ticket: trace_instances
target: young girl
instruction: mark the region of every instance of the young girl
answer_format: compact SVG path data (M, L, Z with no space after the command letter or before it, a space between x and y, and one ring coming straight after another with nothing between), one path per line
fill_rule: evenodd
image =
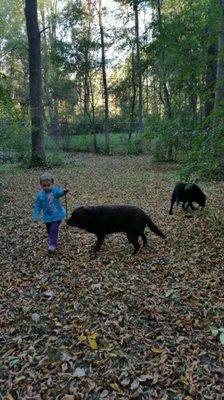
M54 186L54 178L50 172L46 172L41 175L40 180L40 184L42 188L42 191L38 192L36 198L33 216L33 220L37 223L42 210L43 212L43 222L45 223L48 234L49 242L49 246L48 248L49 252L55 252L57 247L58 231L61 222L66 216L65 210L62 206L60 201L60 197L64 196L68 191Z

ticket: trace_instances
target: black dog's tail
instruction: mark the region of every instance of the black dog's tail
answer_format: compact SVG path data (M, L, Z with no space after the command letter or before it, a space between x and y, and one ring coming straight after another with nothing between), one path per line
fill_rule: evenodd
M157 235L164 239L165 239L165 235L152 221L148 216L147 214L147 221L146 219L147 225L150 229L152 231Z

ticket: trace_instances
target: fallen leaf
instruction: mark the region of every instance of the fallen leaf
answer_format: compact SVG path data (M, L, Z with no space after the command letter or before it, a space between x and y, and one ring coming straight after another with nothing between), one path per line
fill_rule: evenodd
M118 384L114 383L113 383L109 385L111 386L110 387L114 390L120 394L124 393L123 392L121 388L120 388Z
M76 377L83 377L87 374L86 373L84 368L77 367L74 372L73 376Z
M86 336L82 334L82 336L81 334L78 338L79 342L84 343L86 342L87 338Z
M137 389L138 388L140 383L139 382L138 378L136 378L136 380L135 378L131 384L131 387L130 387L132 391Z
M54 295L54 292L51 290L48 290L44 292L43 295L49 298L50 301L53 297Z
M34 322L38 322L40 319L40 315L37 313L33 313L31 316L31 317Z
M88 335L88 339L89 345L92 350L96 350L98 348L97 344L96 339L98 335L99 334L94 333L92 334L89 336Z
M108 390L104 390L100 395L100 399L102 399L106 398L109 394Z
M14 399L10 393L8 395L7 393L6 400L14 400Z
M163 353L164 349L160 348L157 348L153 347L151 349L153 353L158 353L159 354Z
M219 338L222 345L224 345L224 332L221 333Z
M123 387L125 387L129 385L130 383L130 379L128 378L123 379L121 382L120 382Z

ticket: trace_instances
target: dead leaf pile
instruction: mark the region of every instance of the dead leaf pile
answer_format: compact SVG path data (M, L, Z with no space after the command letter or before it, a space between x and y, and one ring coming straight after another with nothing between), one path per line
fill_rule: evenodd
M13 174L7 174L1 207L0 239L1 243L0 258L1 285L0 290L0 399L69 400L83 399L94 400L166 399L179 400L222 399L224 395L223 379L224 371L224 279L223 274L224 258L223 225L211 216L223 214L224 183L211 182L207 184L208 203L204 212L197 210L188 219L181 209L175 209L172 217L168 215L170 196L177 178L173 167L161 164L153 165L148 157L110 157L87 155L78 155L62 168L55 169L54 173L59 186L66 180L70 190L69 209L85 204L135 204L148 212L152 219L167 235L167 242L163 241L148 231L149 247L140 250L137 256L131 256L132 248L123 234L112 235L107 238L98 258L92 259L89 252L95 238L87 233L70 228L66 236L66 225L60 226L59 253L53 257L46 256L47 245L44 225L34 225L31 219L33 200L38 187L40 170L14 170Z

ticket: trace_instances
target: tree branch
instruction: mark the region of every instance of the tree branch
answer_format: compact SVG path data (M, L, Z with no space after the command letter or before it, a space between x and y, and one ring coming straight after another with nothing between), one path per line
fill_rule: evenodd
M47 27L46 27L40 31L39 30L39 34L40 36L42 32L43 33L45 30L50 29L50 26L49 26Z

